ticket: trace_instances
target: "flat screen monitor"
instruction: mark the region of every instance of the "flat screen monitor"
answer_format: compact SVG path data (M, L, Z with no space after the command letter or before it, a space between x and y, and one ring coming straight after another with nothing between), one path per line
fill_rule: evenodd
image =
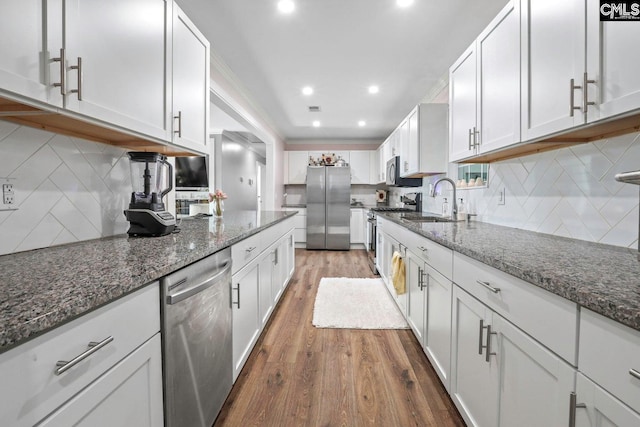
M209 185L206 161L206 157L202 156L193 156L191 157L175 157L175 162L176 190L183 190L202 191L208 189Z

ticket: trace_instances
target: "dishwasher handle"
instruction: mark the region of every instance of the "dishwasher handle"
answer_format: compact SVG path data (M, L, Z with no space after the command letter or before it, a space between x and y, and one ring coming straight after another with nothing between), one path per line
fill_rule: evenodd
M221 265L221 269L215 274L196 285L192 286L174 294L166 296L166 302L168 305L172 305L182 301L214 285L218 279L227 273L231 268L231 262L230 260Z

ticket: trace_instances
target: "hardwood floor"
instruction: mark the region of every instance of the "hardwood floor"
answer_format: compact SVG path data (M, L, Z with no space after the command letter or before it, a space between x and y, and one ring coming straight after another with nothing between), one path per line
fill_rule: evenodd
M364 250L353 250L348 252L326 251L311 251L296 249L296 271L282 299L235 384L214 426L463 426L465 425L415 338L410 330L378 330L318 329L311 325L315 295L321 277L375 277L370 272Z

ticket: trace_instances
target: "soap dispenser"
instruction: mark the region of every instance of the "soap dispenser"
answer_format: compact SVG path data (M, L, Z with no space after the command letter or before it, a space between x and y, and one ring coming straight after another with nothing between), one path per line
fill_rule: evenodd
M449 215L449 206L447 200L447 198L444 198L442 206L442 215L446 217L447 216Z
M463 220L465 219L466 211L466 207L464 203L463 198L459 198L457 218L459 220Z

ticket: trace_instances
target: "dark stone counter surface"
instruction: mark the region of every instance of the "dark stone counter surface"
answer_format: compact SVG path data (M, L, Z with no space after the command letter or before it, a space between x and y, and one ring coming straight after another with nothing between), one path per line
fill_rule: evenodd
M640 331L640 263L637 250L571 239L480 222L432 223L418 223L402 219L403 215L396 213L380 213L378 214L448 248L570 300L584 307Z
M296 212L272 211L243 211L239 212L227 212L221 225L211 217L199 219L184 218L180 225L180 232L163 237L131 238L125 235L0 256L0 353L12 347L142 287L170 273L220 250L296 214Z

